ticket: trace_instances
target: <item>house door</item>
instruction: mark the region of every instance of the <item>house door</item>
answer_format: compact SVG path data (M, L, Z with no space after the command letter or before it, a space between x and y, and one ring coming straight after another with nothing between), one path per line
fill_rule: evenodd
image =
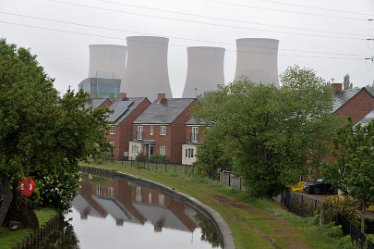
M149 146L149 157L151 157L154 153L154 146L155 145L151 144Z

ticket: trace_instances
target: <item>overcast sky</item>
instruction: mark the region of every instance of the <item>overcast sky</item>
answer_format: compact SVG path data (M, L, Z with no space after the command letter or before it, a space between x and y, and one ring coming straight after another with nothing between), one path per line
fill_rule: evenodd
M374 62L364 59L374 57L374 41L366 41L374 38L374 21L367 20L374 17L374 0L368 0L249 0L196 0L182 1L160 0L0 0L0 36L9 42L31 49L32 53L37 55L40 63L48 74L55 79L55 87L63 94L69 86L76 90L79 82L88 76L88 44L109 44L126 45L126 37L136 35L152 35L169 37L168 63L170 82L174 97L181 97L185 82L187 66L187 46L217 46L226 48L225 59L225 82L232 82L235 73L236 55L235 40L239 38L271 38L279 40L278 67L279 73L283 72L287 67L295 64L314 69L318 75L329 81L342 82L344 75L348 73L354 85L361 87L372 83L374 79Z

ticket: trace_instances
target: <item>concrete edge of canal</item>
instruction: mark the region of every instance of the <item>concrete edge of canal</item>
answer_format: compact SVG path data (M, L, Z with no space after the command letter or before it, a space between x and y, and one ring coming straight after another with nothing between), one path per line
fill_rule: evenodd
M124 178L129 179L134 182L138 182L144 185L161 190L167 193L173 197L188 204L205 215L212 220L214 225L220 234L221 239L222 237L223 245L224 249L235 249L234 241L229 227L220 214L208 206L191 196L178 192L171 188L162 184L135 176L126 173L84 166L85 167L81 167L81 171L85 173L94 174L103 176Z

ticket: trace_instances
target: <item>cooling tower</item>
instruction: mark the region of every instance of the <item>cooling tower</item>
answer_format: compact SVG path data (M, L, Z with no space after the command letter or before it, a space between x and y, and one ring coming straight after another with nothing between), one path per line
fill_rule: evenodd
M188 63L186 83L184 89L183 94L183 98L194 98L201 94L204 94L204 92L217 90L217 84L224 84L224 55L225 49L217 47L187 47L188 59Z
M126 60L126 47L117 45L89 45L89 74L88 78L118 79L123 79L125 74Z
M275 86L279 87L278 69L277 62L278 47L279 41L274 39L256 38L245 38L243 39L237 39L237 60L235 77L235 81L246 78L256 83L270 84L274 84Z
M165 93L167 98L171 98L172 96L168 73L167 58L168 42L168 38L148 36L133 36L127 38L128 55L126 73L123 82L121 85L121 92L126 92L128 96L137 97L146 97L151 101L155 100L157 96L157 93Z

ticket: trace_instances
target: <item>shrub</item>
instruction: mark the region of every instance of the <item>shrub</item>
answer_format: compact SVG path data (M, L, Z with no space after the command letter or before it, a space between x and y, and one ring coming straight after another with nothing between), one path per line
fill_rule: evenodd
M301 181L296 184L292 186L291 187L291 191L294 192L303 192L304 188L304 186L305 182L303 181Z
M328 229L328 234L329 236L334 238L338 238L343 236L343 233L342 226L340 225L336 226L333 226Z
M331 196L333 197L326 198L322 203L325 213L325 222L330 222L334 221L336 216L338 212L340 213L349 220L355 225L359 224L359 219L357 212L358 209L359 211L359 203L351 198L349 197L342 198L338 196Z
M369 212L370 212L374 213L374 205L370 205L367 210Z
M350 235L347 235L345 236L340 239L339 240L337 247L337 249L360 249L360 248L357 244L352 241Z
M138 153L136 157L136 161L143 162L147 160L147 157L145 153L141 152L139 153Z
M149 160L150 162L159 163L168 163L170 160L167 156L163 155L152 155Z
M36 181L40 188L40 203L42 206L46 206L54 208L61 210L65 210L69 207L71 202L75 196L78 190L79 186L79 179L80 175L79 172L75 173L63 172L61 171L57 173L52 173Z

